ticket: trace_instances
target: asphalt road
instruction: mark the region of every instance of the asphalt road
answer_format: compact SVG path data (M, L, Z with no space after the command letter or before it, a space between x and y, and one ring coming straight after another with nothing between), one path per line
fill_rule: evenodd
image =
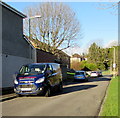
M104 98L107 87L109 84L110 78L106 76L107 77L96 78L92 78L88 81L90 82L72 82L67 84L69 85L65 85L63 89L63 92L56 94L51 97L46 98L46 97L33 96L25 97L18 97L14 99L2 102L2 116L97 116L99 112L102 101Z

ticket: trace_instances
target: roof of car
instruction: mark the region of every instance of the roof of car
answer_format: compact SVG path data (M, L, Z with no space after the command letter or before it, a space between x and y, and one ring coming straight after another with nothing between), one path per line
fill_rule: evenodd
M86 72L84 71L75 71L78 72Z
M50 64L54 64L61 65L57 63L31 63L29 64L25 64L29 66L32 65L43 65Z

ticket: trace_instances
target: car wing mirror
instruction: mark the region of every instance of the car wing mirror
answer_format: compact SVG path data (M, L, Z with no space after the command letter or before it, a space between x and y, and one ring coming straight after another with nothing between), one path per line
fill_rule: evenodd
M46 78L47 77L51 75L53 73L49 70L48 69L45 73Z

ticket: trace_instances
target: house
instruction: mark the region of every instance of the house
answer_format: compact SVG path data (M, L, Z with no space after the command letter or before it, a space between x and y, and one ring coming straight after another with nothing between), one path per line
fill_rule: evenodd
M84 57L86 56L82 56L78 54L75 54L71 56L70 61L70 68L77 70L80 68L79 64L81 63L79 62L86 60L87 62L87 58Z
M70 69L70 56L68 55L64 52L58 49L57 48L57 53L55 54L52 53L47 50L45 50L42 45L42 48L41 47L42 44L44 44L46 48L48 45L43 42L38 41L40 40L29 38L31 39L29 39L31 43L34 47L35 49L36 47L36 62L40 63L44 62L42 63L47 62L52 62L53 63L54 62L62 64L62 65L66 65L68 69L69 67Z
M36 61L35 50L35 49L23 34L23 19L27 17L26 16L12 7L7 4L3 2L0 2L0 8L2 12L1 16L2 16L0 20L2 20L0 23L0 29L2 26L2 30L1 28L0 32L2 32L2 37L0 37L0 46L1 44L0 55L0 74L2 79L2 83L0 86L1 89L2 87L5 91L5 89L13 87L13 83L14 77L13 79L13 74L20 69L21 65L34 62Z
M53 63L54 62L59 63L63 65L66 65L68 67L66 68L70 68L70 56L66 54L66 53L62 51L57 49L58 53L54 54L53 54L46 50L43 49L45 48L41 48L41 44L42 44L39 40L33 39L29 39L31 43L34 47L35 49L36 47L36 62L40 63L44 62L42 63L47 62L52 62ZM44 44L47 48L47 44L44 43Z
M87 58L85 58L85 57L78 54L75 54L71 56L70 61L71 63L76 62L80 62L84 60L87 60Z

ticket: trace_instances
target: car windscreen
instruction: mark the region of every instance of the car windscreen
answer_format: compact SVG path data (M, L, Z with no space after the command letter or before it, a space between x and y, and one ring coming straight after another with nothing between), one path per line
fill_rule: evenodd
M39 65L33 65L27 66L29 65L23 66L22 66L19 72L20 75L29 75L27 74L31 75L35 75L39 74L44 73L46 66L47 65L41 65L43 64Z
M84 72L76 72L75 75L84 75Z

